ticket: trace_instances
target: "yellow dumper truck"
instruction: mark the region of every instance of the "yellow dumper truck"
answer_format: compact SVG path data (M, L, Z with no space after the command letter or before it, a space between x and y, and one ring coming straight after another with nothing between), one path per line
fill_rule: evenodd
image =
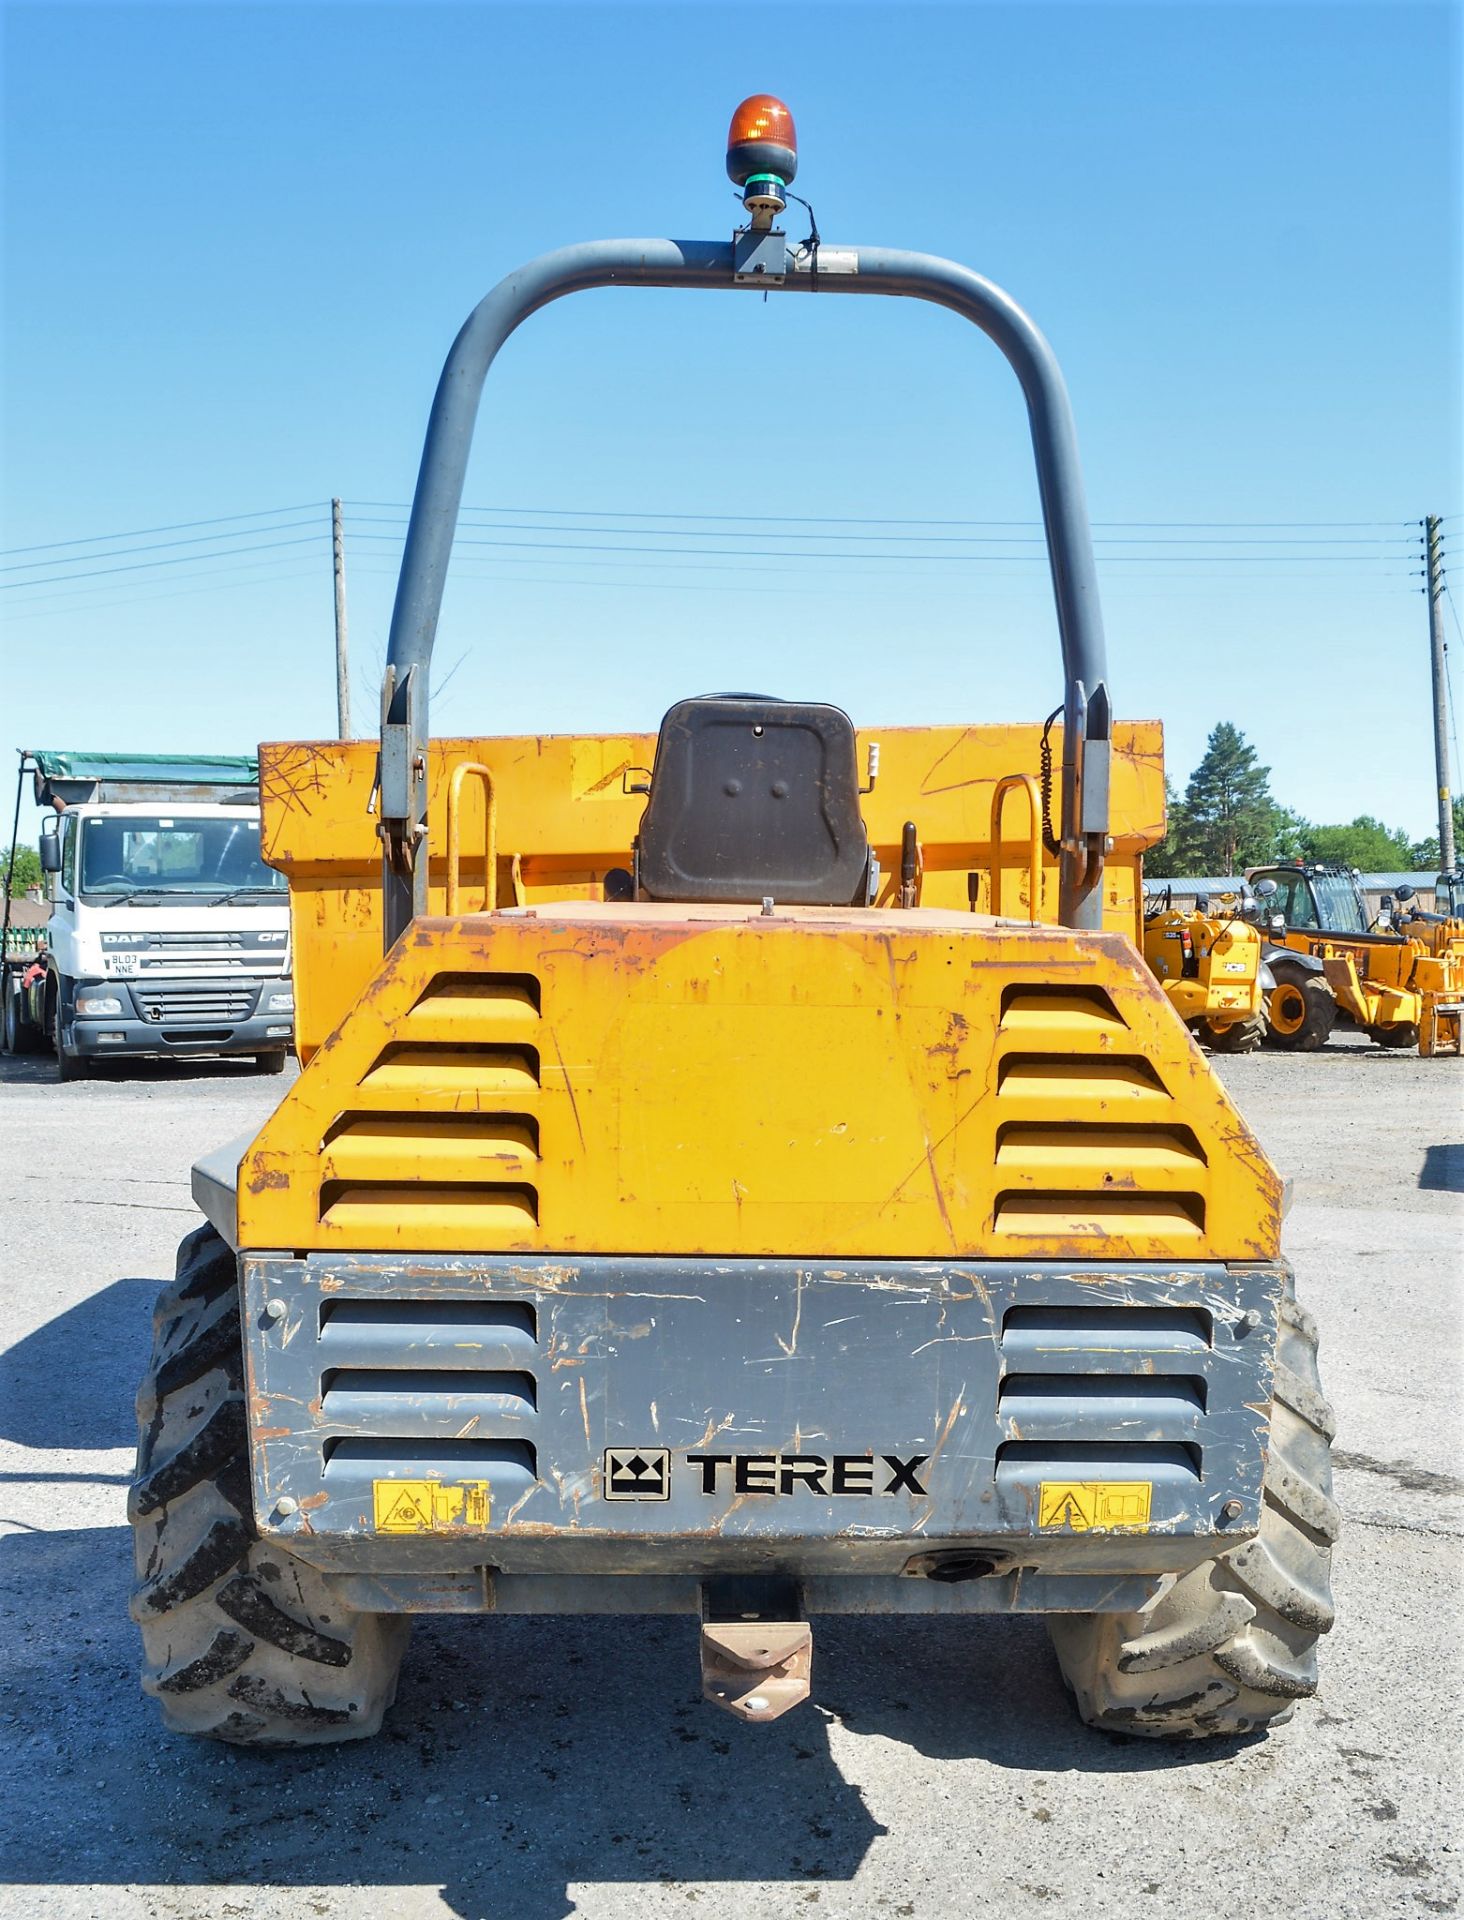
M261 763L265 856L289 877L303 1070L261 1130L199 1161L193 1187L204 1214L158 1307L131 1499L145 1683L171 1728L251 1745L349 1740L382 1724L414 1614L673 1613L692 1623L706 1697L756 1725L809 1694L813 1625L822 1614L1045 1614L1080 1712L1099 1728L1190 1738L1266 1727L1314 1690L1337 1521L1315 1335L1280 1249L1280 1181L1137 950L1140 854L1162 831L1159 728L1114 721L1071 413L1051 348L1012 300L968 269L925 255L790 239L777 224L796 160L787 108L761 95L737 110L727 156L748 220L728 241L602 241L543 256L490 293L457 337L434 405L398 591L377 742L266 745ZM652 735L432 739L427 684L443 581L482 379L511 331L548 300L596 286L913 297L951 309L994 339L1022 381L1039 470L1063 650L1059 788L1046 847L1038 726L855 727L835 704L730 693L676 701ZM1001 807L1021 790L1027 837L1003 838Z

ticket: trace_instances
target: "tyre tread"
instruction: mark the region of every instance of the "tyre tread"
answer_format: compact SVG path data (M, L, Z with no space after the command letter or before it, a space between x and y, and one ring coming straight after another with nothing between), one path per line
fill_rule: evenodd
M138 1468L129 1499L138 1578L131 1609L143 1632L143 1689L157 1698L168 1729L238 1744L277 1747L334 1742L373 1734L391 1704L409 1628L405 1618L354 1612L341 1604L325 1576L277 1543L260 1541L253 1517L236 1257L210 1225L189 1234L179 1248L175 1282L163 1291L154 1316L154 1359L138 1393ZM264 1589L272 1583L292 1595L289 1612Z
M1180 1576L1144 1614L1053 1616L1049 1626L1063 1672L1086 1722L1103 1730L1159 1738L1233 1737L1279 1724L1290 1716L1296 1702L1317 1691L1317 1641L1334 1623L1329 1560L1342 1523L1331 1493L1330 1446L1336 1422L1319 1386L1316 1322L1289 1294L1282 1302L1270 1439L1259 1531L1255 1536Z

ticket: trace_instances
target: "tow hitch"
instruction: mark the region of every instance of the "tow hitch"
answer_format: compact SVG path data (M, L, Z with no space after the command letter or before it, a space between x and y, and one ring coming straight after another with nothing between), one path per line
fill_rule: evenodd
M795 1582L758 1578L732 1578L706 1583L702 1589L701 1666L704 1697L747 1722L768 1723L809 1697L811 1668L811 1625L801 1617L802 1604Z

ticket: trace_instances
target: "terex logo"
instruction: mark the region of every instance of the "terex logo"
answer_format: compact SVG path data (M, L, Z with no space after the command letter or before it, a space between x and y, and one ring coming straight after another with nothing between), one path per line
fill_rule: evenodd
M810 1455L723 1455L687 1454L687 1464L700 1469L700 1491L706 1496L730 1489L738 1494L791 1495L801 1488L817 1495L892 1495L905 1492L923 1498L926 1491L916 1474L930 1456ZM723 1469L729 1470L726 1479L721 1479Z

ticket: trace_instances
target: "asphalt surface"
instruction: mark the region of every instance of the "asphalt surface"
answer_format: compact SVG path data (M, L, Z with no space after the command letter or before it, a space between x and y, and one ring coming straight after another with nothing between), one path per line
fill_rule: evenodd
M1318 1057L1262 1055L1219 1063L1225 1078L1295 1189L1286 1245L1322 1330L1324 1379L1340 1415L1338 1489L1349 1524L1335 1564L1339 1623L1325 1644L1323 1693L1268 1739L1180 1749L1086 1732L1074 1719L1038 1621L819 1621L814 1702L767 1729L748 1729L700 1704L691 1621L453 1619L418 1626L389 1730L373 1745L254 1756L164 1736L136 1686L124 1501L132 1448L132 1396L145 1359L152 1300L192 1219L189 1160L264 1116L285 1085L230 1066L110 1068L113 1077L60 1088L46 1065L0 1059L0 1683L0 1905L7 1916L324 1916L556 1920L561 1916L818 1916L1287 1915L1289 1920L1454 1913L1461 1901L1461 1317L1464 1067L1339 1041Z

